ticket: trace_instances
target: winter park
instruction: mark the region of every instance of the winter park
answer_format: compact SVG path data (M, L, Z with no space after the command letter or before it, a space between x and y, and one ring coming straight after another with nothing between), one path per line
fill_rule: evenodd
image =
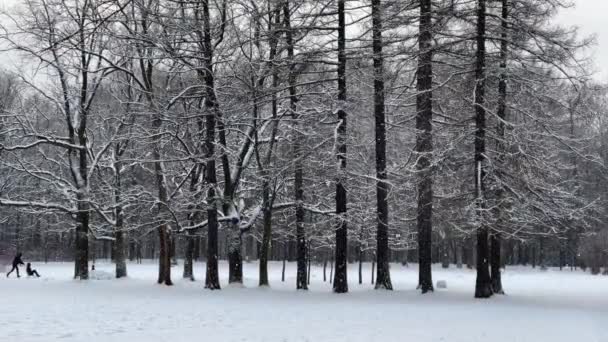
M191 340L282 342L310 341L525 342L608 342L608 67L608 27L604 24L608 1L579 0L0 0L0 270L0 341L154 342Z

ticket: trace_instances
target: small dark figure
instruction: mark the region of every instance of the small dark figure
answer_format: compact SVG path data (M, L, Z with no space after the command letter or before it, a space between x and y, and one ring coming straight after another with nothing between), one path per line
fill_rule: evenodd
M31 268L31 263L28 262L26 266L26 271L28 275L29 276L33 276L40 277L39 272L38 274L37 270Z
M24 263L21 259L22 253L17 253L17 254L14 258L12 264L12 269L7 274L7 279L11 273L16 270L17 275L18 279L20 277L18 265L24 265Z

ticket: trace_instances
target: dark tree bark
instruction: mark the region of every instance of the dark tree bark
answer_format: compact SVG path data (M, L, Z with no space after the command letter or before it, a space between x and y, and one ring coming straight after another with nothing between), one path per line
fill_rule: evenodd
M310 241L308 241L307 246L307 285L310 285L311 274L311 270L312 260L310 250L311 252L310 243L311 245Z
M449 237L446 236L441 242L441 258L442 268L446 269L449 268L450 260L450 258Z
M389 266L388 225L389 214L388 209L388 189L386 165L386 138L385 115L384 65L382 31L382 9L381 0L372 0L372 39L374 75L374 106L375 128L376 175L377 181L376 185L377 199L377 246L376 255L377 265L377 276L375 288L380 289L392 290Z
M361 284L363 283L362 269L363 261L363 252L361 246L359 246L358 253L359 264L358 271L358 283Z
M170 242L168 227L167 223L163 223L158 227L159 245L159 265L158 284L172 285L171 277ZM161 159L160 146L160 142L158 138L154 142L153 153L156 182L158 189L158 197L160 202L158 206L159 213L163 208L163 204L167 204L168 200L167 187L165 181L165 177L163 163ZM152 124L156 132L160 131L162 120L158 112Z
M327 276L326 272L327 268L327 258L324 254L323 269L323 281L326 282L327 280Z
M259 286L269 286L268 271L268 261L272 231L272 201L270 193L270 186L268 181L264 179L263 190L263 230L262 241L259 256Z
M183 279L188 279L192 281L195 281L193 269L194 261L194 256L195 238L191 236L187 236L186 245L184 264L183 275ZM189 232L188 235L192 235Z
M195 281L193 267L194 269L194 260L198 257L196 256L198 247L196 243L200 240L195 234L195 230L188 230L186 237L186 246L183 273L183 278ZM194 194L195 204L190 206L191 213L189 215L189 220L192 225L195 225L199 220L200 214L199 216L200 207L198 203L200 199L199 190L199 180L204 168L204 164L199 163L195 168L191 175L190 185L189 189L190 193ZM201 119L199 122L199 126L202 131L204 124Z
M286 267L287 251L287 247L285 244L283 247L282 270L281 279L282 282L285 282L285 273Z
M268 169L270 165L274 145L275 137L277 133L278 123L277 117L278 113L278 104L276 92L273 92L271 103L272 116L274 121L270 142L265 158L265 165L259 165L262 170L263 182L262 188L263 206L263 232L259 255L259 286L269 286L268 273L268 259L270 251L272 232L272 209L274 198L271 187L270 176ZM271 32L270 45L269 60L274 61L277 52L278 36L278 29L281 19L280 6L277 6L276 10L269 14L269 31ZM272 85L273 89L278 89L279 84L278 71L275 67L272 73ZM256 153L258 153L257 134L256 130Z
M504 140L505 132L506 108L507 86L507 77L506 73L508 46L508 31L508 0L502 0L501 17L501 35L500 58L500 67L501 71L500 75L498 88L499 96L497 114L500 119L497 126L498 144L497 149L499 154L498 159L498 164L501 165L504 163L506 148ZM499 232L492 232L491 237L491 279L493 292L497 294L505 294L502 285L500 269L501 265L501 236ZM504 189L498 189L497 200L498 222L502 223L503 208L502 199L504 196Z
M158 283L168 285L168 286L173 285L170 276L171 263L170 256L170 236L168 230L167 224L163 224L158 228L159 238L159 270Z
M333 291L337 293L348 293L347 270L348 259L347 252L348 246L346 214L347 210L347 195L344 183L346 180L346 136L347 114L343 107L346 105L346 61L345 46L346 42L345 33L345 0L338 0L338 100L339 104L338 117L339 122L337 133L337 157L340 169L336 181L336 213L339 220L336 230L335 278L333 284Z
M329 278L330 280L330 284L333 284L334 272L334 260L331 260L330 267L330 274Z
M485 131L486 127L485 94L485 80L486 76L485 65L486 52L485 48L486 34L486 0L477 0L477 32L476 39L477 43L476 60L475 64L476 68L475 105L475 110L476 114L475 119L476 124L475 141L475 191L480 225L477 229L477 273L475 293L475 298L489 298L492 294L491 279L489 269L489 262L488 229L483 217L483 211L485 207L484 199L485 185Z
M455 253L456 265L458 269L461 269L463 265L463 246L461 246L461 242L459 241L458 240L455 244Z
M207 194L207 255L205 288L212 290L220 289L218 262L218 231L219 225L218 220L217 195L216 190L217 184L215 146L216 134L216 125L219 111L215 92L215 82L213 68L213 48L211 35L210 16L208 1L203 0L198 3L196 14L201 13L202 19L202 32L201 37L203 45L203 64L204 68L205 96L204 106L205 110L205 140L204 144L206 161L204 178L205 182L208 187Z
M501 237L499 233L493 233L491 236L491 280L493 293L498 294L504 294L504 291L502 287L500 267L501 267Z
M432 275L431 267L432 263L432 213L433 203L432 172L431 168L433 148L432 135L432 117L433 113L432 94L432 81L433 77L432 64L433 53L432 46L432 17L431 0L420 0L419 48L417 78L416 127L417 132L415 149L416 155L416 166L418 177L417 210L418 248L419 258L419 287L423 294L433 290Z
M79 212L77 215L76 240L75 247L75 278L85 280L89 277L88 271L89 249L89 242L88 238L89 226L89 221L90 215L88 209L88 204L81 202L79 198L78 208ZM80 193L77 197L81 197Z
M545 261L545 238L541 236L539 239L539 245L538 262L539 267L540 265L541 270L545 270L547 269Z
M371 272L371 284L374 285L375 283L375 264L376 266L375 260L372 261Z
M306 237L304 227L304 205L302 151L301 143L302 141L302 134L298 128L299 124L299 116L297 110L296 75L295 70L293 34L290 21L291 19L289 0L286 0L283 6L284 22L287 56L289 64L288 87L289 95L290 113L293 119L293 132L294 136L292 145L294 165L294 181L295 203L296 229L297 266L296 287L298 289L307 290L307 272Z
M231 224L232 239L229 242L228 260L229 262L229 283L242 283L243 281L242 259L241 252L241 235L237 233L239 230L238 223L234 224Z
M114 252L114 257L116 266L115 273L116 278L122 278L127 276L127 272L125 247L125 243L123 227L123 218L122 207L118 206L116 209L116 214L117 214L115 231Z

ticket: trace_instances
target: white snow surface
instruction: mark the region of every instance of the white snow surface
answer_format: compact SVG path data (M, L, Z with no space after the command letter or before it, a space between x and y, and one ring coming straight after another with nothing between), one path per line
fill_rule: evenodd
M244 264L245 287L227 286L227 266L225 262L220 263L222 291L203 290L204 263L196 263L197 282L181 280L182 264L171 269L175 286L169 287L155 284L158 266L150 261L140 264L128 264L129 278L117 280L73 280L73 263L34 263L34 267L41 273L41 278L0 278L0 341L15 342L40 341L77 341L86 342L109 341L147 342L156 341L252 341L261 342L300 341L323 342L349 341L475 342L479 341L506 342L608 342L608 276L594 276L577 271L551 269L547 271L520 267L508 267L502 278L507 295L483 299L473 299L475 276L474 270L443 269L438 265L433 267L433 278L447 280L451 286L423 296L416 289L417 265L391 264L391 275L395 291L374 290L370 282L370 264L364 265L364 285L358 285L357 264L349 265L350 293L333 295L329 282L323 282L322 267L313 267L310 291L295 291L295 264L288 264L286 283L280 281L281 263L270 263L271 288L257 288L258 263ZM97 272L114 272L113 264L96 261Z

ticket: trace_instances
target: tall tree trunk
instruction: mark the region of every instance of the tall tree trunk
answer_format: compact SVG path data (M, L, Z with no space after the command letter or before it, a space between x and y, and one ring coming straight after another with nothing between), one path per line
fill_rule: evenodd
M259 258L259 286L269 286L268 267L268 259L270 250L270 246L272 234L272 214L270 190L270 186L268 181L264 179L263 184L263 232Z
M78 207L79 211L77 215L76 240L75 247L75 278L83 280L89 279L88 278L89 240L88 241L89 223L89 219L90 217L87 204L79 200ZM79 199L82 195L78 195Z
M162 223L157 229L159 238L159 265L158 282L159 284L172 285L171 276L170 253L170 239L168 230L168 226L166 223ZM164 166L161 158L161 154L160 150L161 146L160 138L156 138L154 142L153 153L155 177L158 190L158 198L160 202L158 205L159 212L163 210L163 204L167 204L168 200L167 187L165 180ZM160 132L162 121L161 114L157 112L152 124L156 132Z
M183 273L183 278L193 281L195 280L194 275L194 260L196 259L195 255L197 250L197 243L200 239L195 235L195 231L191 229L187 231L186 246ZM190 193L194 194L195 201L196 203L189 206L190 212L189 216L191 224L194 225L199 221L199 206L197 203L200 199L198 186L201 173L204 169L204 165L199 163L191 175L190 188L189 187ZM199 121L199 126L202 130L203 123Z
M310 285L311 273L311 266L312 262L311 255L310 241L308 241L307 244L307 285Z
M115 235L114 233L115 239L113 247L114 248L113 253L116 267L115 272L116 278L122 278L127 276L126 255L125 235L124 228L124 219L123 208L121 204L121 163L117 162L114 166L115 171L114 198L116 207L115 212L116 216ZM119 145L116 148L116 154L118 155L122 154Z
M377 184L376 182L377 202L377 248L376 252L377 264L377 275L375 289L383 289L392 290L392 285L390 275L388 255L389 250L388 239L389 214L388 209L388 189L386 163L386 138L385 115L384 70L383 66L384 60L382 51L383 47L382 32L382 9L381 0L372 0L372 23L374 82L374 106L375 128L376 172Z
M281 277L282 282L285 282L286 261L287 257L287 247L285 244L283 247L282 270Z
M304 212L303 179L302 151L301 149L302 135L298 128L299 124L299 117L297 110L296 76L295 72L294 47L293 34L290 21L291 19L289 0L286 0L283 5L286 46L289 65L288 86L289 93L290 113L293 119L293 140L294 176L295 206L296 226L297 266L296 289L308 290L307 281L307 274L306 237L304 227Z
M272 209L274 197L271 193L270 175L268 169L270 166L275 137L277 133L278 125L277 114L278 116L278 104L276 90L279 86L278 69L273 67L272 78L272 82L273 92L271 102L272 117L274 121L271 137L270 145L266 154L265 165L261 165L263 178L262 194L263 200L263 233L259 253L259 286L269 286L268 273L268 260L270 252L272 233ZM280 6L277 6L274 13L270 14L269 23L271 33L270 44L269 60L273 61L275 60L278 41L278 30L274 28L280 26L281 16ZM256 154L259 145L256 143ZM273 24L273 14L275 21ZM257 131L256 133L256 141L257 143ZM253 105L257 105L256 101Z
M456 265L458 269L461 269L463 265L463 247L461 244L460 240L458 240L455 244L455 251Z
M114 247L114 253L116 268L116 278L121 278L127 276L127 272L125 247L125 243L123 227L122 208L118 207L117 210L117 216Z
M159 237L159 271L158 282L159 284L172 285L172 282L170 276L171 263L170 254L170 235L166 224L162 224L158 229Z
M186 242L187 243L185 253L183 276L184 279L188 279L192 281L195 281L193 269L194 259L195 239L189 230Z
M235 283L242 284L243 280L242 259L241 251L242 239L239 230L238 222L230 224L228 240L228 250L229 272L229 284Z
M372 260L371 271L371 284L374 285L375 283L375 268L376 262L375 264L375 260L376 259Z
M476 118L475 147L475 191L478 210L479 227L477 229L477 273L475 293L475 298L489 298L492 294L491 280L489 269L488 227L484 221L483 212L485 208L484 198L485 196L485 137L486 121L485 114L485 61L486 53L485 49L486 21L486 0L478 0L477 5L477 36L476 67L475 106Z
M416 167L418 176L417 215L419 266L419 287L423 294L433 290L431 264L432 266L432 216L433 200L432 177L432 155L433 151L432 134L432 114L433 109L432 96L432 60L433 56L432 43L432 35L431 0L420 0L419 48L417 78L416 127L417 132L415 149L416 155Z
M88 200L86 188L88 187L88 159L87 149L84 148L74 153L78 156L78 164L77 171L79 175L76 181L79 190L77 194L77 204L78 212L76 216L77 220L75 251L75 278L84 280L88 279L89 239L88 239L90 219L90 206ZM86 123L86 113L84 109L81 109L81 122L78 129L77 135L79 144L84 147L87 146Z
M358 253L359 262L358 273L358 283L361 285L363 281L362 271L363 259L363 252L361 246L359 246Z
M508 0L502 0L501 17L501 35L500 58L500 67L501 71L499 79L499 97L497 114L500 119L497 126L498 144L497 149L499 154L498 159L498 165L504 165L506 148L504 139L505 133L506 107L507 85L506 73L508 45L508 38L507 34L508 26L507 22L508 18ZM491 233L491 279L493 292L499 294L505 294L502 285L500 269L501 265L501 234L496 231ZM498 189L497 200L498 220L499 224L503 222L503 206L504 189Z
M346 61L345 46L346 42L345 31L345 0L338 0L338 102L339 109L337 114L339 122L337 133L337 157L339 164L339 170L336 179L336 213L339 220L336 230L335 278L333 284L333 291L337 293L348 293L347 270L348 259L347 252L348 247L347 230L347 195L344 183L346 180L346 137L347 114L344 108L346 101Z
M449 268L450 260L450 258L449 237L446 235L441 242L441 256L442 268Z
M493 233L491 236L491 277L492 289L494 293L499 294L504 294L504 291L502 287L500 267L501 267L501 237L499 233Z
M205 128L206 133L205 140L206 161L205 174L205 182L208 187L207 194L207 226L208 230L207 243L207 264L206 271L205 288L212 290L220 289L218 262L218 229L219 227L217 209L217 196L216 192L217 182L215 160L215 150L216 122L218 114L213 68L213 49L211 39L210 16L208 1L202 1L202 9L204 50L205 84L206 88L205 107L206 111Z
M327 268L327 257L324 252L323 270L323 282L326 282L327 280L327 276L326 272Z

